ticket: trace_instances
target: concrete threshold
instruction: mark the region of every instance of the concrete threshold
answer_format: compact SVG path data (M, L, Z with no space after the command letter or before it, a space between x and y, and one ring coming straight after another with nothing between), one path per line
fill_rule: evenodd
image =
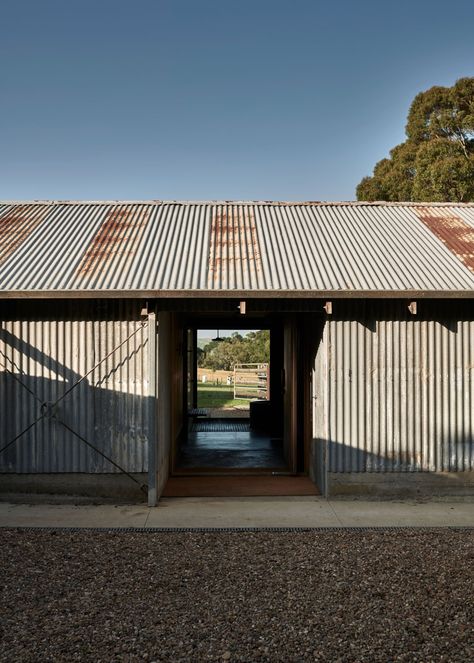
M138 504L123 505L15 504L6 502L0 503L0 527L58 527L111 528L258 528L379 527L474 527L474 502L417 502L412 500L383 502L355 500L330 500L312 496L307 497L163 498L158 507L152 508Z

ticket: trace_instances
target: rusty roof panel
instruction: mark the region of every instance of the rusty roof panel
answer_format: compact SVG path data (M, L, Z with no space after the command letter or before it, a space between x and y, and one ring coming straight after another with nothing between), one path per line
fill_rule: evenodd
M9 207L2 211L0 218L0 265L6 261L26 240L29 236L40 224L50 211L49 207L41 207L24 204L20 204Z
M175 293L190 296L197 293L233 294L278 293L345 296L360 293L393 296L417 292L429 294L448 292L474 295L473 257L474 205L329 203L209 202L198 203L170 202L52 202L0 203L0 298L14 295L73 296L78 293L102 296L122 296L128 292L163 295Z
M92 239L77 269L78 277L87 277L90 281L93 276L106 272L123 258L125 263L120 269L125 270L126 266L135 256L150 216L150 206L115 206L108 209L99 229Z
M262 268L259 242L253 209L246 206L236 205L220 205L212 208L211 235L207 288L212 289L218 287L225 289L251 289L258 286L258 281Z
M415 209L415 213L418 217L445 245L450 251L462 261L464 265L474 272L474 227L472 226L459 216L455 215L448 209L423 207Z

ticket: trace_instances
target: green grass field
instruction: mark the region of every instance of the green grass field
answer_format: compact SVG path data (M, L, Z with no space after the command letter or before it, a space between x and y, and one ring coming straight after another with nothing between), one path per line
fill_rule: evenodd
M198 407L205 408L220 408L224 407L249 406L249 400L234 399L233 394L233 388L226 385L215 385L199 383L198 386Z

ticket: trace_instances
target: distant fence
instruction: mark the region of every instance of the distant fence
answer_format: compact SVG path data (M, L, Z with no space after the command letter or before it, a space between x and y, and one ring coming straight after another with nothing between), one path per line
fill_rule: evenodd
M270 399L269 363L242 363L234 365L234 399L240 399L251 400L255 399L266 400Z

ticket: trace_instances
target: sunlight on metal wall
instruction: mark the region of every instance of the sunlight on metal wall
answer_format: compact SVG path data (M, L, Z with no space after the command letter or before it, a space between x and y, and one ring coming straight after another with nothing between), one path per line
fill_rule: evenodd
M457 304L457 314L448 313L448 305L420 303L418 316L411 316L403 302L365 304L365 313L360 311L363 304L341 304L339 309L345 313L328 321L324 344L327 354L328 395L325 405L327 414L326 430L317 431L322 438L326 433L330 440L330 472L392 471L445 471L458 472L474 468L473 436L474 432L474 320L466 319L466 309Z
M138 302L77 302L69 301L43 305L23 302L4 307L0 324L0 402L3 408L0 423L1 447L37 418L46 409L50 413L0 456L0 472L116 472L116 468L60 424L61 420L129 471L142 472L147 470L148 437L147 330L140 318L140 307ZM62 394L109 354L108 358L101 363L56 406L51 406Z

